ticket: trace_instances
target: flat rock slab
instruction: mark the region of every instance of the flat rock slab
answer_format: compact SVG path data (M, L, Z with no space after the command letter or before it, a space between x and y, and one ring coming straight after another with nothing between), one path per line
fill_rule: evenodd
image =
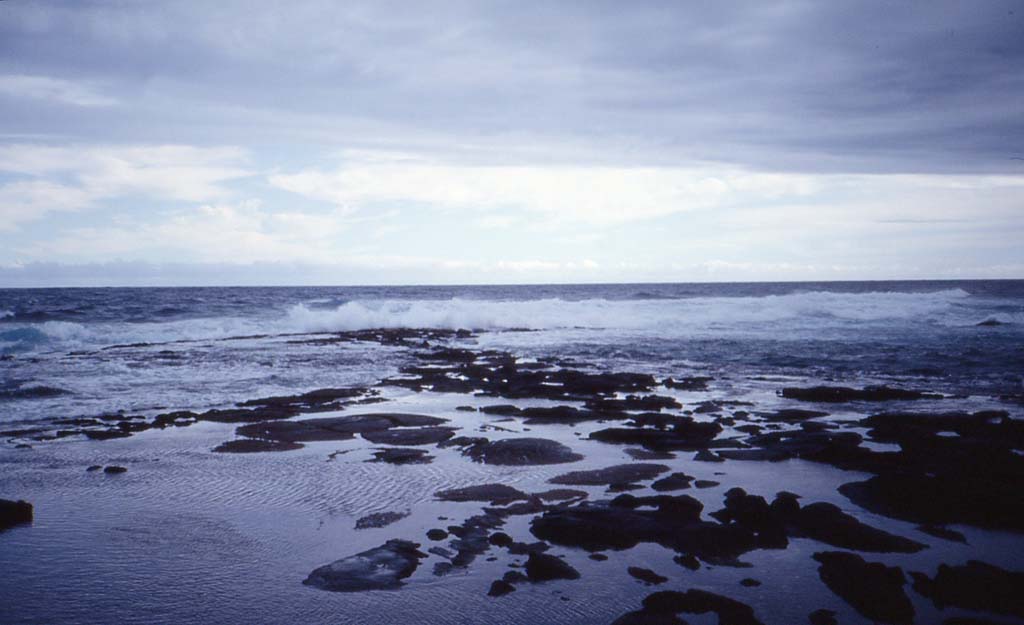
M312 419L297 421L283 421L256 423L240 427L236 430L239 435L256 438L290 442L331 441L351 439L357 433L380 431L398 427L421 427L436 426L446 422L446 419L423 415L395 413L370 413L357 415Z
M529 494L509 486L500 484L485 484L481 485L438 491L435 495L439 500L457 502L488 502L494 505L503 505L513 501L529 499Z
M288 451L300 449L305 446L299 443L284 441L272 441L256 439L238 439L225 442L213 449L214 452L223 453L247 453Z
M462 452L474 460L485 464L518 466L560 464L574 462L581 460L583 456L574 452L567 446L552 440L533 438L515 438L489 442L468 447Z
M412 464L428 464L433 461L433 456L430 456L427 451L418 449L392 448L389 448L374 452L374 459L367 462L382 462L399 465Z
M577 471L557 476L547 481L551 483L565 485L607 485L626 484L653 479L659 475L670 470L668 466L657 464L634 463L613 466L595 470Z
M404 540L390 540L383 545L336 561L316 569L304 580L303 584L334 592L351 592L373 590L395 589L402 585L402 580L410 576L418 568L419 560L428 556L418 550L419 544Z
M860 389L841 387L818 386L808 388L790 387L784 388L781 393L782 397L803 401L825 403L842 403L856 401L878 402L885 401L902 401L926 399L941 399L942 395L916 390L895 388L884 386L871 386Z
M413 446L439 443L451 439L458 428L432 426L434 427L392 429L364 432L360 435L365 439L376 444L401 445Z

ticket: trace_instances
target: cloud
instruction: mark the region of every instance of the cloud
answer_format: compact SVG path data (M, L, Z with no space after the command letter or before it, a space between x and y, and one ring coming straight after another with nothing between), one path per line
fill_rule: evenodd
M129 196L140 196L156 202L178 201L198 202L222 199L231 195L226 183L252 174L245 167L245 152L236 148L207 148L169 145L153 146L78 146L56 147L28 144L0 145L0 172L15 175L14 180L0 186L0 214L4 219L0 229L13 230L23 223L40 219L53 212L72 211L98 206L108 200Z
M335 170L307 170L291 174L275 174L268 179L273 186L321 201L330 202L350 212L370 206L395 204L427 206L439 210L501 211L518 210L541 214L553 220L607 225L654 218L687 211L737 204L753 196L769 199L808 195L818 188L813 176L748 172L723 165L685 168L661 167L467 165L415 157L379 155L352 157ZM484 215L481 226L506 226L509 216Z
M118 100L103 94L91 84L43 76L19 75L0 75L0 94L38 100L46 100L81 107L107 107L117 105Z

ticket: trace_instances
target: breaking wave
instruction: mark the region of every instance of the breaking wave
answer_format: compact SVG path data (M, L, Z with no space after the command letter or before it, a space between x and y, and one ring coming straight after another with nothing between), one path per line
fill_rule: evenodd
M518 301L477 300L456 298L445 300L364 300L348 302L332 309L311 308L302 303L288 309L288 320L296 331L323 332L396 327L497 330L504 329L531 329L535 330L573 328L620 329L663 329L739 325L805 320L847 322L869 322L912 319L955 323L959 317L959 305L971 295L960 288L929 293L834 293L821 291L757 297L699 297L679 299L619 300L596 299L571 301L556 298Z

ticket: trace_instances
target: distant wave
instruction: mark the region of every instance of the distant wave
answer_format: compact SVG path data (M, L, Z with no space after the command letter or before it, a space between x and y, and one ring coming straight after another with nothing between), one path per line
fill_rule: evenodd
M924 293L888 292L848 293L809 291L781 295L636 299L596 299L572 300L557 298L523 300L437 299L366 299L349 301L336 306L322 306L306 300L278 312L254 309L245 316L155 320L148 322L86 322L49 320L21 325L6 323L0 333L0 351L7 353L42 350L91 349L109 345L215 339L266 334L335 332L375 328L420 328L494 330L526 329L537 330L587 329L630 332L637 331L652 332L669 337L683 337L707 332L784 333L789 329L852 327L865 324L929 323L941 326L969 326L992 315L972 305L970 294L960 288ZM172 316L177 312L165 307L164 314Z
M301 303L289 309L287 317L295 330L309 332L345 331L380 327L463 328L484 330L586 328L611 329L664 329L774 322L805 319L859 322L925 318L950 313L953 306L971 296L959 288L928 293L839 293L820 291L756 297L699 297L675 299L619 300L597 299L570 301L557 298L517 301L472 300L456 298L447 300L377 300L351 301L332 309L313 309Z

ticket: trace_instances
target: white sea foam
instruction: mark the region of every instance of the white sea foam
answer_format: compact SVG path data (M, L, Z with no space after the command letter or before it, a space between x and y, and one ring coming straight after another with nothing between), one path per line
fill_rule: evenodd
M538 330L573 328L678 330L807 320L817 323L847 323L930 319L940 323L957 315L956 305L970 295L965 290L954 289L929 293L848 293L810 292L761 297L703 297L682 299L626 300L595 299L576 301L553 299L506 301L461 299L437 300L374 300L352 301L333 309L312 309L300 303L288 310L288 322L296 331L321 332L403 327L426 328L512 329L521 328Z
M207 340L261 334L336 332L375 328L419 328L493 330L521 329L540 330L588 329L626 332L647 331L678 337L710 331L720 333L778 332L791 328L853 327L874 324L929 323L941 326L972 325L986 316L964 302L971 296L960 288L926 293L838 293L819 291L757 297L702 297L675 299L612 300L606 299L568 300L555 298L528 300L482 300L457 298L442 300L354 300L333 308L310 307L307 302L296 304L276 315L255 310L252 317L214 317L145 323L83 323L56 321L25 325L32 330L32 337L16 337L25 342L38 342L43 349L77 349L129 343L156 343L186 340ZM1000 321L1012 320L996 314Z

